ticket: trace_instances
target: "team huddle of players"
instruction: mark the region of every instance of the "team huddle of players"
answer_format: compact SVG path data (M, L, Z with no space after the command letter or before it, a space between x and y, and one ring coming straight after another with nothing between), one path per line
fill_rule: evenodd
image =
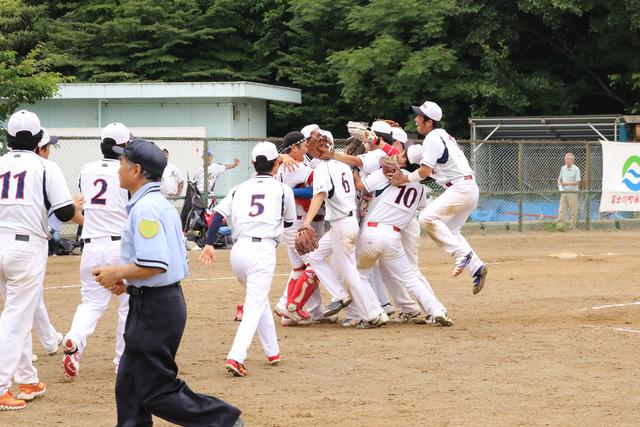
M347 314L341 325L365 329L379 327L389 322L389 316L397 311L396 322L430 323L445 326L454 324L418 267L418 249L421 227L438 245L455 259L453 276L466 271L471 275L474 295L483 288L488 269L459 232L478 202L479 190L468 162L455 140L440 125L442 111L437 104L429 101L413 108L418 131L426 136L422 145L407 146L407 133L394 121L376 120L368 127L349 122L350 142L343 153L334 150L332 134L314 124L286 135L281 153L269 142L259 143L251 153L257 176L234 188L216 208L201 259L208 266L216 260L212 243L224 219L232 224L235 243L230 256L232 269L246 288L246 298L235 319L241 321L225 368L235 376L246 376L244 361L256 330L269 363L276 364L281 360L268 297L275 266L275 249L279 241L285 244L292 268L283 293L274 310L284 326L309 325L315 322L338 322L337 313L344 309ZM429 196L429 189L420 183L430 175L445 191L433 201ZM329 148L313 157L308 154L308 146L320 138ZM300 242L302 234L309 234L320 237L307 251ZM324 307L319 288L320 282L331 297L330 303Z
M260 142L251 150L255 175L235 188L215 207L200 261L209 266L215 261L214 241L225 220L231 224L235 243L230 254L231 269L246 289L246 298L237 318L241 321L224 367L236 377L248 374L244 363L254 335L257 331L269 364L280 364L280 350L268 297L276 265L276 247L284 241L292 268L282 295L274 310L284 326L309 325L315 322L337 323L340 310L347 313L341 324L362 329L381 327L396 312L395 322L420 322L452 327L453 322L418 267L418 249L421 229L454 259L453 275L469 272L474 295L486 284L487 268L459 231L477 205L479 192L472 169L454 138L441 128L442 109L430 100L414 108L417 131L426 136L422 144L408 146L407 135L395 121L376 120L370 125L350 122L348 127L352 137L344 152L334 150L332 134L313 124L286 135L281 153L272 142ZM0 236L7 241L5 261L14 255L22 260L14 264L21 268L28 262L30 277L0 278L0 289L5 296L0 332L2 347L0 370L0 410L22 409L27 401L45 393L45 384L38 381L31 357L31 327L34 318L46 312L41 298L46 256L47 214L53 213L62 221L71 220L83 225L84 249L80 269L82 303L77 307L69 332L63 337L51 327L51 340L63 346L62 370L69 379L78 377L81 356L111 298L109 291L98 284L91 273L96 265L121 263L120 246L127 217L127 192L120 187L118 157L113 147L124 147L133 137L124 124L114 122L103 129L100 142L102 158L82 167L79 183L82 196L72 200L59 167L39 152L49 142L36 115L25 110L11 116L8 132L12 151L0 159L0 169L6 171L0 208L4 213ZM117 371L124 346L123 332L128 310L128 294L120 295L114 364ZM431 176L445 191L432 201L428 189L420 182ZM17 400L9 390L14 373L20 385ZM318 285L322 283L332 300L324 306ZM321 143L324 149L307 152ZM37 231L27 228L25 224L36 224Z

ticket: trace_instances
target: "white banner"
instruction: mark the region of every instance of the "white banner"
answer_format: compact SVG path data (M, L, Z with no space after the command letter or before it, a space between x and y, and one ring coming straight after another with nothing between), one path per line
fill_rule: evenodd
M603 169L602 194L600 208L600 212L625 211L640 211L640 143L621 143L601 141L603 157Z

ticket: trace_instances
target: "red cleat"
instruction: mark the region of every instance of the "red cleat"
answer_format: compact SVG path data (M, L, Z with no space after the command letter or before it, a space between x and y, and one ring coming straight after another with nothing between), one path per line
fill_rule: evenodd
M243 304L238 304L237 307L235 316L234 321L242 321L243 315Z
M280 356L278 353L277 355L271 356L267 356L267 359L270 365L275 366L279 364L281 360Z

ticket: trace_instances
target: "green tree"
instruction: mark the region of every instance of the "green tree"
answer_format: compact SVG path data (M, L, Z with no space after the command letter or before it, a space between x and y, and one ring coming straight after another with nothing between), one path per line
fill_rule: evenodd
M247 65L251 63L251 35L253 28L249 19L244 15L248 1L219 0L211 1L183 0L124 0L117 2L106 0L97 0L92 2L68 1L55 2L51 19L51 50L61 55L57 65L64 72L75 75L82 81L114 82L119 81L157 81L240 80L253 78Z
M22 104L30 104L47 97L53 96L58 90L58 84L64 80L61 74L50 70L52 59L43 53L44 49L39 40L39 31L36 24L40 19L44 10L42 6L30 6L19 0L0 0L0 121L3 121Z

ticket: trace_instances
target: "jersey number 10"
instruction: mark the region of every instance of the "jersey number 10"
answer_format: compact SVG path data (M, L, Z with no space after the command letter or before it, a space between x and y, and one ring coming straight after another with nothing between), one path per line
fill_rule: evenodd
M405 207L410 208L414 204L416 200L418 195L418 191L412 187L407 190L407 186L399 186L399 193L394 202L397 204L403 203Z

